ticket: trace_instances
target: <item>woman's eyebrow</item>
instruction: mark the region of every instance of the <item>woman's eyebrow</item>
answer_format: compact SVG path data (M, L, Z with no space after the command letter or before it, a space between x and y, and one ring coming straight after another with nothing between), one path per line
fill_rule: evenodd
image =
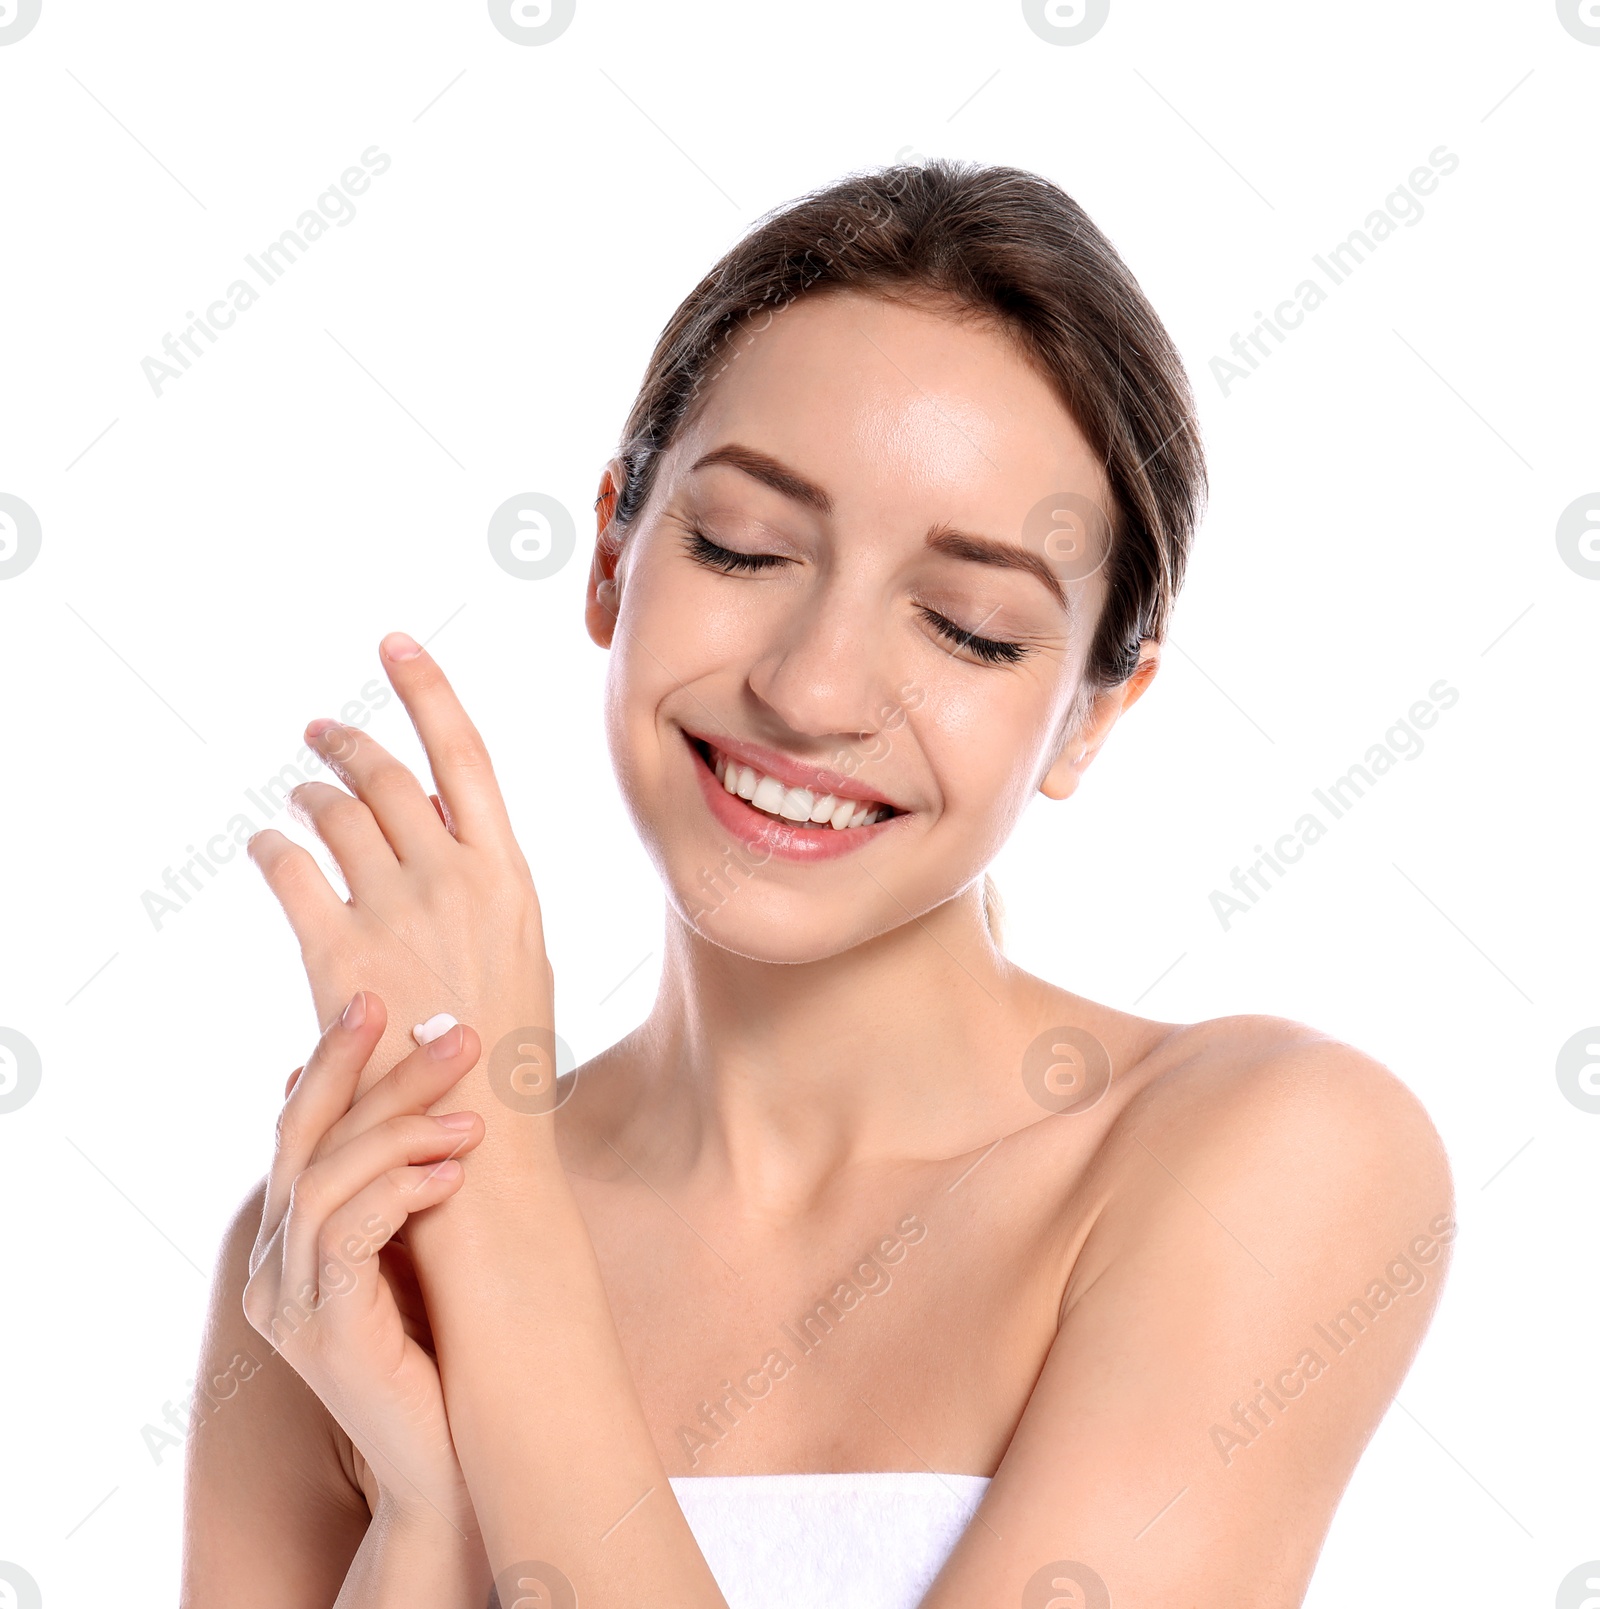
M710 450L691 466L691 473L715 464L723 464L737 468L785 496L823 514L833 512L833 500L826 491L769 455L753 448L735 443L728 443Z
M952 557L1002 568L1014 569L1033 576L1043 584L1060 607L1071 616L1075 614L1074 606L1054 569L1041 554L1011 543L954 529L946 525L937 525L928 532L926 543L929 548Z
M927 547L948 556L1032 575L1046 587L1054 601L1070 616L1076 615L1074 605L1055 570L1042 555L1020 545L957 530L943 523L930 528L926 538ZM833 500L827 491L770 455L740 443L726 443L710 450L693 463L690 473L718 464L736 468L781 494L824 515L833 513Z

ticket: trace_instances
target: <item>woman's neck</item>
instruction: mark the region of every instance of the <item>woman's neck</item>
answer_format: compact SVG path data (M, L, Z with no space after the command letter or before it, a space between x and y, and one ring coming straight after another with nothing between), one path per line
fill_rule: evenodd
M625 1101L606 1103L623 1125L625 1153L637 1163L641 1147L666 1174L691 1174L780 1215L799 1210L842 1170L854 1166L960 1156L997 1138L996 1109L1015 1111L1018 1126L1037 1115L1019 1080L1022 1053L1036 1032L1060 1014L1061 994L1007 961L990 942L975 891L901 927L826 960L788 964L755 961L711 944L669 911L665 961L657 999L648 1020L626 1042Z

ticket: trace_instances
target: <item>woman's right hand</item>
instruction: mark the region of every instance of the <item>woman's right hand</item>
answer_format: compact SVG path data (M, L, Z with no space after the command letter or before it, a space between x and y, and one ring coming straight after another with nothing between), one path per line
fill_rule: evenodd
M405 1313L378 1257L409 1218L450 1197L464 1178L459 1156L481 1142L485 1127L476 1113L424 1114L475 1065L481 1047L475 1031L459 1026L405 1057L356 1101L357 1081L386 1029L386 1007L372 991L362 991L326 1032L288 1091L243 1301L247 1319L304 1379L347 1433L377 1482L385 1522L412 1534L450 1533L477 1547L478 1529L450 1434L437 1367L414 1315Z

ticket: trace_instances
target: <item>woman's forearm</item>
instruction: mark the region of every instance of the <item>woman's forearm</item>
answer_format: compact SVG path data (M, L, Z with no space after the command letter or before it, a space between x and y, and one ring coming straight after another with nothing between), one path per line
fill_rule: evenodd
M416 1248L455 1445L492 1566L497 1572L531 1561L556 1568L590 1609L639 1601L642 1592L664 1596L683 1609L725 1609L724 1602L672 1492L648 1428L611 1313L588 1231L551 1148L546 1164L528 1171L516 1188L471 1196L469 1185Z
M334 1609L485 1609L493 1580L481 1538L464 1536L443 1519L432 1520L404 1515L381 1504L347 1573Z

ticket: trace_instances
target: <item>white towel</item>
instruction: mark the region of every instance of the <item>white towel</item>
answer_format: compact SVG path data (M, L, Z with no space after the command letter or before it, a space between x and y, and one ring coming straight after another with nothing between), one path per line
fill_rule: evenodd
M915 1609L962 1534L990 1483L986 1476L897 1472L778 1475L672 1477L671 1487L731 1609Z

